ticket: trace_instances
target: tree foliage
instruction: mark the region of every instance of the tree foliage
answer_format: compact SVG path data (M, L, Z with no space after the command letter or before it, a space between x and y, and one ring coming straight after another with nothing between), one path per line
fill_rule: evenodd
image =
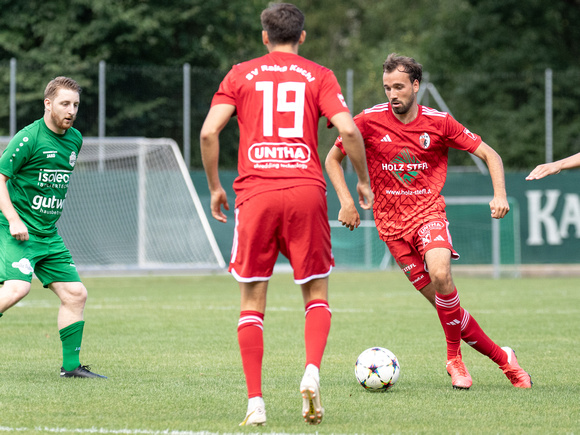
M295 0L306 15L307 39L299 53L333 69L346 93L346 71L354 71L353 112L386 100L382 86L382 62L391 51L414 57L423 64L429 81L434 84L457 119L499 151L507 167L518 168L530 167L544 159L544 69L554 70L554 149L556 159L580 151L580 120L577 108L580 102L580 27L580 0L548 2L541 0L387 0L379 2L368 0ZM74 76L84 87L82 109L78 124L85 135L96 135L98 62L107 61L107 135L169 137L182 141L182 65L188 62L192 67L192 137L196 149L197 133L218 84L232 64L266 53L261 41L259 14L268 3L255 0L168 0L159 3L148 0L18 0L0 0L0 96L7 96L9 58L18 59L18 128L41 116L42 89L50 78L62 74ZM226 130L222 163L230 166L236 159L236 128ZM325 152L332 143L336 132L322 129L321 152ZM0 108L0 134L7 134L8 104ZM470 164L468 156L452 156L453 162Z

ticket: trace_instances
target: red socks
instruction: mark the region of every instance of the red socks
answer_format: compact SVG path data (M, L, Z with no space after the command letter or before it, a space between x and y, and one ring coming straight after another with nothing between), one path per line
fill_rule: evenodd
M238 326L238 339L249 398L262 396L261 385L262 360L264 351L263 336L263 324L264 314L256 311L241 311ZM327 300L313 300L306 305L305 312L305 333L306 365L312 364L319 368L326 345L331 323L331 313Z
M246 381L249 398L262 396L261 385L261 381L262 361L264 349L263 340L263 324L264 314L256 311L241 311L237 330L238 334L238 340L242 359L242 363Z
M305 308L305 337L306 359L306 365L313 364L320 369L321 362L329 334L331 322L331 312L327 300L317 299L309 302Z
M494 342L488 337L476 321L467 311L460 307L461 313L461 321L462 339L477 351L487 356L499 365L502 366L507 364L508 358L506 353Z
M499 365L502 366L507 363L507 355L500 347L487 336L474 318L470 315L468 311L461 308L457 290L455 289L450 295L442 295L436 292L436 307L439 318L445 333L447 344L447 360L455 358L460 351L460 339L462 339L480 353L487 356Z
M456 288L454 291L447 295L443 295L437 292L435 299L437 312L446 337L447 345L447 359L450 360L456 357L460 353L461 331L461 317L459 297Z

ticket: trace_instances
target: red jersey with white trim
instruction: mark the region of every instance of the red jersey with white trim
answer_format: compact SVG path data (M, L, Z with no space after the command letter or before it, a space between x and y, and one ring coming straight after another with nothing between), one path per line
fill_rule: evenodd
M238 158L238 175L233 186L236 193L236 206L257 193L302 185L317 185L326 188L318 152L318 121L322 115L330 120L336 114L349 111L342 95L337 79L332 71L296 54L274 51L265 56L235 65L225 77L212 101L212 105L227 104L236 106L240 135Z
M376 225L382 240L387 241L399 239L415 230L425 222L434 219L446 219L444 198L440 193L446 181L448 156L449 147L467 151L473 153L482 142L481 137L469 131L447 113L419 105L417 118L408 124L401 123L393 114L389 103L383 103L367 109L353 119L363 135L371 184L375 199L373 209ZM335 143L344 153L340 136Z

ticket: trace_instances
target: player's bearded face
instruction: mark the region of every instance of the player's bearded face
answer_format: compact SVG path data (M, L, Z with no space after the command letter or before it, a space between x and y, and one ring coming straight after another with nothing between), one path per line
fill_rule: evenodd
M392 109L395 114L403 115L408 113L416 103L416 90L414 84L410 82L409 75L403 71L396 70L389 73L384 73L383 78L383 83L386 95Z
M397 114L406 114L410 110L413 105L415 101L416 96L413 92L410 97L406 98L402 98L399 96L395 99L391 100L391 104L393 112ZM394 100L396 104L393 104L393 100Z
M69 129L73 125L74 121L76 118L76 114L74 115L67 115L61 116L52 111L51 114L51 118L55 125L60 129L65 130Z
M50 117L55 126L62 130L67 130L72 127L77 115L79 103L79 94L74 91L66 89L60 89L55 97L51 102L51 108Z

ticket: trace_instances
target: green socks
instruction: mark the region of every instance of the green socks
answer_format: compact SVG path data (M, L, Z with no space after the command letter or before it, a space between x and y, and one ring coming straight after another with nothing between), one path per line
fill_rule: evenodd
M59 331L63 352L63 368L67 371L71 371L77 368L80 364L79 354L81 349L81 345L84 325L85 321L78 321L64 328Z

